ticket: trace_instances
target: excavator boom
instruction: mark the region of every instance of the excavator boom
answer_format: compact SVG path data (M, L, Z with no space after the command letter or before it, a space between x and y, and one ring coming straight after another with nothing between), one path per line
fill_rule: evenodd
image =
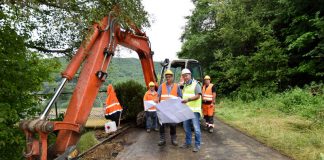
M134 30L140 34L135 34L130 31L121 29L115 18L110 15L103 18L99 24L93 24L92 33L82 44L66 69L62 74L62 82L57 91L39 118L34 120L26 120L21 122L20 127L25 131L27 142L27 146L25 156L28 159L32 159L39 158L43 160L50 158L61 156L64 156L65 152L76 144L80 138L83 127L87 120L96 97L100 87L108 75L106 71L114 54L117 45L121 45L131 49L138 53L141 63L144 75L146 86L152 81L156 84L157 81L152 57L154 53L151 51L149 39L143 32L136 28ZM74 90L63 121L51 122L46 120L47 115L52 105L60 93L67 81L72 79L80 67L83 64L77 84ZM49 150L47 155L47 134L56 130L59 131L54 147ZM35 138L35 134L39 134L40 140Z
M65 115L64 121L69 122L80 124L84 125L86 122L91 110L94 101L101 85L103 81L102 81L101 77L98 77L98 71L103 71L107 70L117 44L119 44L136 51L138 54L142 65L144 76L145 81L147 85L151 81L156 82L156 78L154 72L154 68L151 51L148 38L143 36L139 36L135 35L128 31L121 31L120 27L117 24L109 26L114 28L114 32L102 32L97 36L91 36L93 37L97 37L96 40L90 39L90 42L94 40L93 46L90 47L89 54L82 69L80 76ZM69 146L76 143L78 141L80 134L68 130L64 130L59 132L55 146L55 151L62 152ZM107 17L102 20L102 24L108 24L108 19ZM78 61L71 61L71 67L75 63L79 64ZM106 59L104 54L105 50L109 49L106 56ZM112 42L111 46L107 46L110 40ZM113 34L117 37L113 37L109 34ZM113 40L109 39L110 37L114 38Z

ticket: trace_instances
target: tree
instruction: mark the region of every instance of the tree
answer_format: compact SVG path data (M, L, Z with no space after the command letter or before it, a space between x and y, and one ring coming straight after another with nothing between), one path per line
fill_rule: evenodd
M322 62L324 57L322 53L323 47L323 15L324 11L322 1L315 0L311 1L277 0L272 1L260 0L253 1L251 0L198 0L193 2L196 7L193 12L192 16L188 17L188 22L182 37L183 43L182 50L178 53L179 57L190 58L195 58L202 62L205 71L213 77L219 89L218 93L232 93L236 91L250 92L254 88L258 88L260 95L270 91L284 90L290 86L303 85L312 81L319 82L323 77L324 68Z
M39 102L39 100L35 93L40 90L44 81L49 81L50 77L50 73L54 71L59 65L55 60L41 59L37 53L28 51L24 45L24 37L19 36L15 31L8 26L2 26L0 29L0 78L1 84L0 91L0 154L3 155L2 158L9 159L22 159L21 151L25 143L23 132L18 129L17 123L22 119L29 117L33 117L40 110L36 107Z
M149 26L148 16L140 0L70 0L36 0L30 1L10 0L6 0L0 3L0 7L7 19L3 19L3 23L7 24L16 30L16 32L27 37L26 47L36 49L44 53L62 53L66 55L71 56L75 50L79 47L80 43L89 31L88 29L94 22L98 22L111 11L113 11L120 24L122 24L125 29L129 29L131 24L134 23L138 28Z
M5 0L0 2L0 69L1 73L0 78L1 83L0 94L0 153L3 159L22 159L22 149L25 145L25 139L22 131L19 130L17 124L20 120L37 115L39 108L35 107L42 101L34 94L42 89L42 83L51 81L55 78L49 75L59 68L59 62L54 58L47 58L58 53L62 53L68 56L72 56L74 52L89 31L88 29L94 22L98 22L112 10L118 21L124 28L129 29L133 23L140 28L149 25L147 13L144 11L140 0L111 0L107 1L99 0L40 0L27 1L13 0Z

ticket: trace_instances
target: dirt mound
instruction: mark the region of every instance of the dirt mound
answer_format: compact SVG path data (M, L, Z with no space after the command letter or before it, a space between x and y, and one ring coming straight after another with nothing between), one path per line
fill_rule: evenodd
M113 132L111 133L106 133L104 129L96 129L95 131L95 135L96 139L100 141L108 137L113 134Z
M82 156L82 159L91 160L107 160L114 159L124 148L124 146L127 146L132 144L133 143L129 141L128 137L122 136L126 133L121 133L121 134L109 141L105 142L88 153L85 154L87 155ZM114 134L114 132L112 133L108 133L108 134L102 129L98 129L93 133L95 133L95 137L100 141L102 141L110 136Z
M99 146L95 149L83 157L82 158L82 159L89 160L109 160L113 159L117 156L119 152L123 150L124 147L123 146L125 142L123 141L117 141L115 142L110 142L104 143L104 144Z

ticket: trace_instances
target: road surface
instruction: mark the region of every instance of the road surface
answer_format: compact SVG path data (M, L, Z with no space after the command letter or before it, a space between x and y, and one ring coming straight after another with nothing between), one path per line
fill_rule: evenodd
M146 133L145 129L133 128L129 130L123 135L123 139L126 139L127 143L122 151L118 153L116 159L121 160L135 160L139 159L160 160L201 160L231 160L236 159L249 160L288 160L289 158L251 138L219 121L220 120L215 119L215 124L216 128L212 134L211 134L206 131L202 130L202 141L201 150L197 153L192 152L192 149L184 149L171 145L170 138L168 134L166 146L161 147L157 145L159 138L158 132ZM177 129L178 140L179 144L184 144L184 132L182 127L178 126Z

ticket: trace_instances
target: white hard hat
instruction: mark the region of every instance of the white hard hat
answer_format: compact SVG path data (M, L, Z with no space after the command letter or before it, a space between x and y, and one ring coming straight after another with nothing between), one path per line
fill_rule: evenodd
M186 69L183 69L181 73L182 75L185 74L191 74L191 71L189 69L185 68Z

